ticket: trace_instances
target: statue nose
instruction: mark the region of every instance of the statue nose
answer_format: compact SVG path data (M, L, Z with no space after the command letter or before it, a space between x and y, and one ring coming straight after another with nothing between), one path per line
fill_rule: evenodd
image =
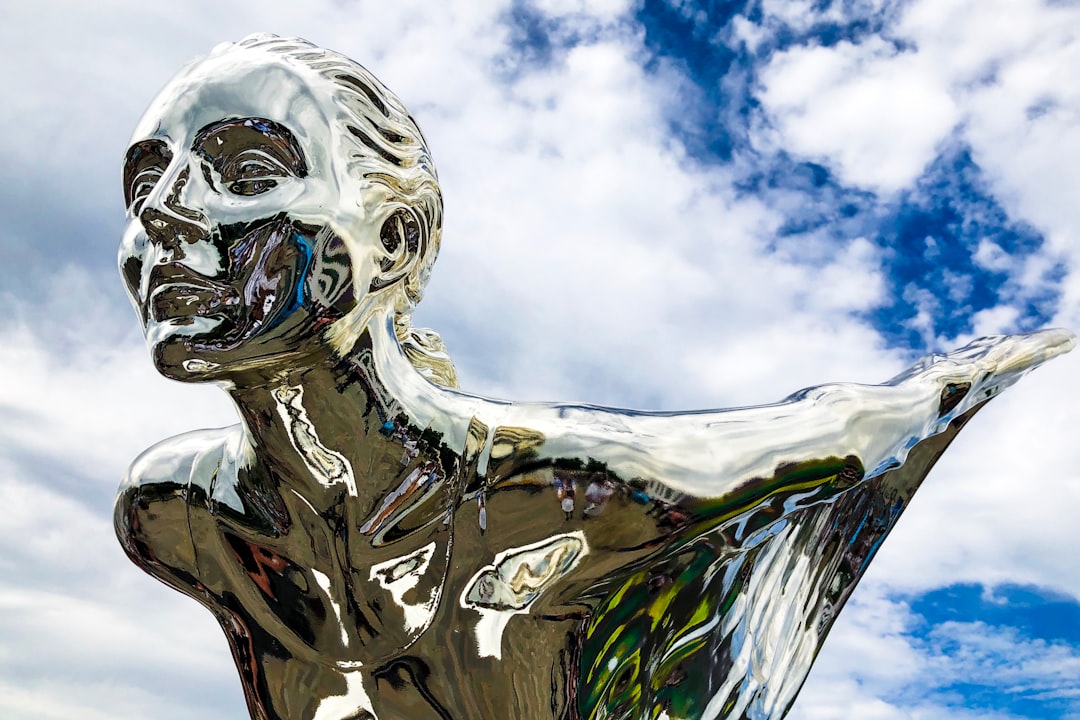
M182 252L182 244L195 242L209 235L209 223L203 214L185 205L182 201L182 194L189 177L189 171L185 168L179 173L167 191L150 198L140 211L140 220L151 242L176 252Z
M208 231L205 225L187 220L173 213L167 213L155 208L145 208L141 214L141 221L151 243L172 251L177 259L183 258L183 248L185 244L193 243L202 239L208 235Z

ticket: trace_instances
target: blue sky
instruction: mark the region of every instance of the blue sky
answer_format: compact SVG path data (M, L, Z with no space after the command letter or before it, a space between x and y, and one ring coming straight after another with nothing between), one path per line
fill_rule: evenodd
M154 376L115 271L115 249L123 223L118 169L131 129L156 91L188 59L256 30L299 35L360 60L403 98L425 131L439 168L447 206L443 250L417 319L443 334L466 389L493 396L666 409L721 407L774 401L803 386L835 381L881 382L924 353L952 349L977 336L1057 325L1080 328L1080 211L1080 90L1080 7L1050 0L756 0L745 2L666 0L541 0L483 3L355 2L196 2L168 9L115 0L90 6L53 1L0 9L7 99L0 111L1 296L8 310L0 325L0 677L0 717L20 719L144 717L147 703L164 708L160 717L243 718L239 689L224 643L208 614L143 576L123 558L110 530L112 496L128 461L154 441L188 429L232 423L231 410L215 388L180 386ZM1080 537L1070 509L1080 504L1080 451L1075 446L1080 361L1071 355L1032 375L973 420L921 490L835 628L790 717L797 718L1080 718L1080 574L1073 549Z

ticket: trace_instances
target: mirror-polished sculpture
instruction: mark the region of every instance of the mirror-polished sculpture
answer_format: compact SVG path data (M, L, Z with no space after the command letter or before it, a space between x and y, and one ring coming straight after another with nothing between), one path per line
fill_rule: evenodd
M145 571L208 607L228 637L253 719L487 720L557 718L780 718L793 702L826 633L878 547L937 458L973 413L1027 370L1074 345L1064 330L982 340L946 356L932 356L882 386L831 385L805 390L775 405L708 412L648 413L586 406L492 401L456 390L453 369L438 337L409 323L440 245L441 197L424 138L399 100L355 62L302 41L262 35L224 46L182 71L155 100L135 132L123 169L129 223L120 250L120 268L160 372L179 381L220 383L235 401L241 424L167 439L136 459L116 503L116 531L129 556Z

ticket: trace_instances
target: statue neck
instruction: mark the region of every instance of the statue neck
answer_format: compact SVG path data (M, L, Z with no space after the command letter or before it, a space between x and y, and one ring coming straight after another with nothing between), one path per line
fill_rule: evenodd
M398 489L406 476L423 458L402 462L422 433L430 429L449 440L465 432L469 417L460 410L468 405L455 393L433 385L418 373L403 352L393 330L391 317L374 317L343 356L330 351L303 367L277 374L272 382L229 390L242 419L248 457L245 464L258 480L297 492L316 510L328 509L350 495L360 499L359 507L377 507L384 497Z

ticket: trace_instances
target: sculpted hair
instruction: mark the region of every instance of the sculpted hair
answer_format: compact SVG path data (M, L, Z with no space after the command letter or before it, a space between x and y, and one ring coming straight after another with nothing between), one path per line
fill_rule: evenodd
M434 164L421 131L401 101L365 68L340 53L320 48L300 38L283 38L269 34L255 34L245 38L232 47L266 52L315 73L328 81L334 89L342 139L350 146L345 170L352 177L365 179L386 189L388 193L379 239L388 248L404 247L404 251L417 259L406 275L390 284L399 285L400 292L395 293L394 331L406 355L419 372L433 382L446 387L456 387L456 373L441 338L432 330L413 328L411 321L412 312L421 298L439 249L442 226L442 198ZM374 292L384 288L374 283L367 291Z

